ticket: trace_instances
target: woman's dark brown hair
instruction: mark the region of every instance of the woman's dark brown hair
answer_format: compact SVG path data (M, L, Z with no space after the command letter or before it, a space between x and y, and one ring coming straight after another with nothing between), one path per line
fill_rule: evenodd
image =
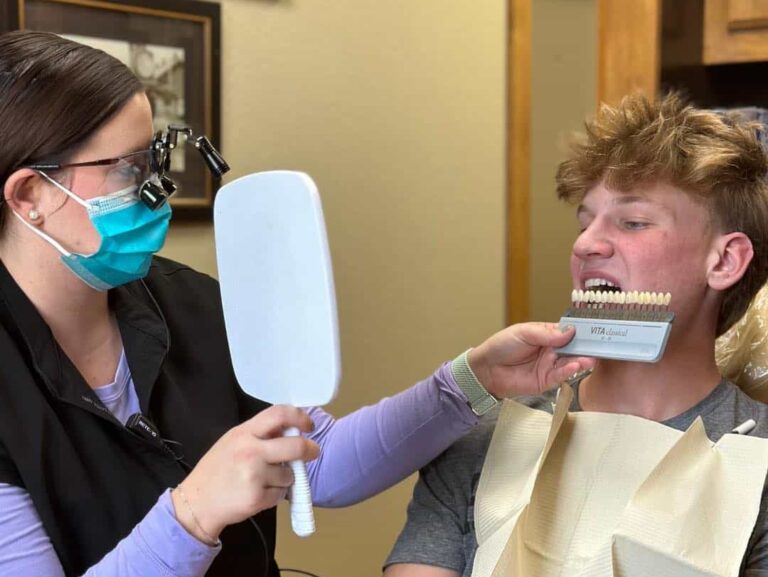
M124 64L104 52L50 33L29 31L14 31L0 36L0 184L4 184L12 173L25 165L45 160L64 160L63 156L74 151L90 137L102 124L123 107L132 96L143 90L141 83Z

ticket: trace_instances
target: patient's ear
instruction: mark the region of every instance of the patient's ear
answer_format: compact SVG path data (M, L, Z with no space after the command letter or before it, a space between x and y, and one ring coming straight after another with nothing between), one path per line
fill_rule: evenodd
M752 260L754 252L751 241L747 235L741 232L734 232L721 235L715 240L708 262L707 278L709 286L713 289L723 291L737 283L743 276Z

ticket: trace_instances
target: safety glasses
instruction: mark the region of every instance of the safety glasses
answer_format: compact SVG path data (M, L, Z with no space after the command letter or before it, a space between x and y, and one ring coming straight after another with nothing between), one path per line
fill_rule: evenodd
M24 167L44 172L75 168L98 170L103 171L104 180L99 190L105 195L133 186L137 187L138 198L153 210L163 206L176 191L177 186L167 173L170 168L170 157L172 150L176 148L179 134L185 135L187 141L191 141L215 179L220 179L230 168L222 156L205 136L199 136L193 139L192 129L185 125L169 125L165 131L158 131L153 138L150 148L116 157L85 162L67 163L38 162Z
M53 171L73 168L100 167L104 170L104 177L103 188L105 195L133 186L139 187L154 176L159 176L163 171L165 160L166 150L146 149L117 157L77 163L37 163L26 166L29 168L44 171Z
M149 208L154 210L163 205L176 190L176 185L171 179L164 175L168 165L168 150L160 147L143 150L112 158L76 163L35 163L26 167L44 172L75 168L90 168L103 171L103 180L99 188L105 196L134 186L137 191L137 195Z

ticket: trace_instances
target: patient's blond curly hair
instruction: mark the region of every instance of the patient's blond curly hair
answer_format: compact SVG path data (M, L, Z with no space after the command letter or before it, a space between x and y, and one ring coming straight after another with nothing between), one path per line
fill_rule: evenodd
M650 183L665 182L685 191L704 202L710 209L713 224L724 232L742 231L752 240L755 256L742 280L725 293L719 316L717 334L722 334L743 315L752 299L768 278L768 159L759 138L763 126L743 119L736 113L721 113L693 107L677 94L673 93L653 102L638 94L625 97L618 107L603 105L594 119L585 123L585 131L574 139L567 159L559 165L556 178L558 198L575 203L580 202L588 191L600 182L615 190L628 192Z

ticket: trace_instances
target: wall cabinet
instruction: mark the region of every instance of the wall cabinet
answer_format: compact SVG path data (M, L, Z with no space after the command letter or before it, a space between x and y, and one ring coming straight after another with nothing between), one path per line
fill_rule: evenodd
M704 5L703 35L704 37L702 59L704 64L718 64L763 61L768 59L768 0L705 0Z
M623 95L639 90L652 95L664 90L675 89L687 94L697 105L723 107L753 105L768 106L768 0L598 0L599 46L598 98L603 102L617 103Z

